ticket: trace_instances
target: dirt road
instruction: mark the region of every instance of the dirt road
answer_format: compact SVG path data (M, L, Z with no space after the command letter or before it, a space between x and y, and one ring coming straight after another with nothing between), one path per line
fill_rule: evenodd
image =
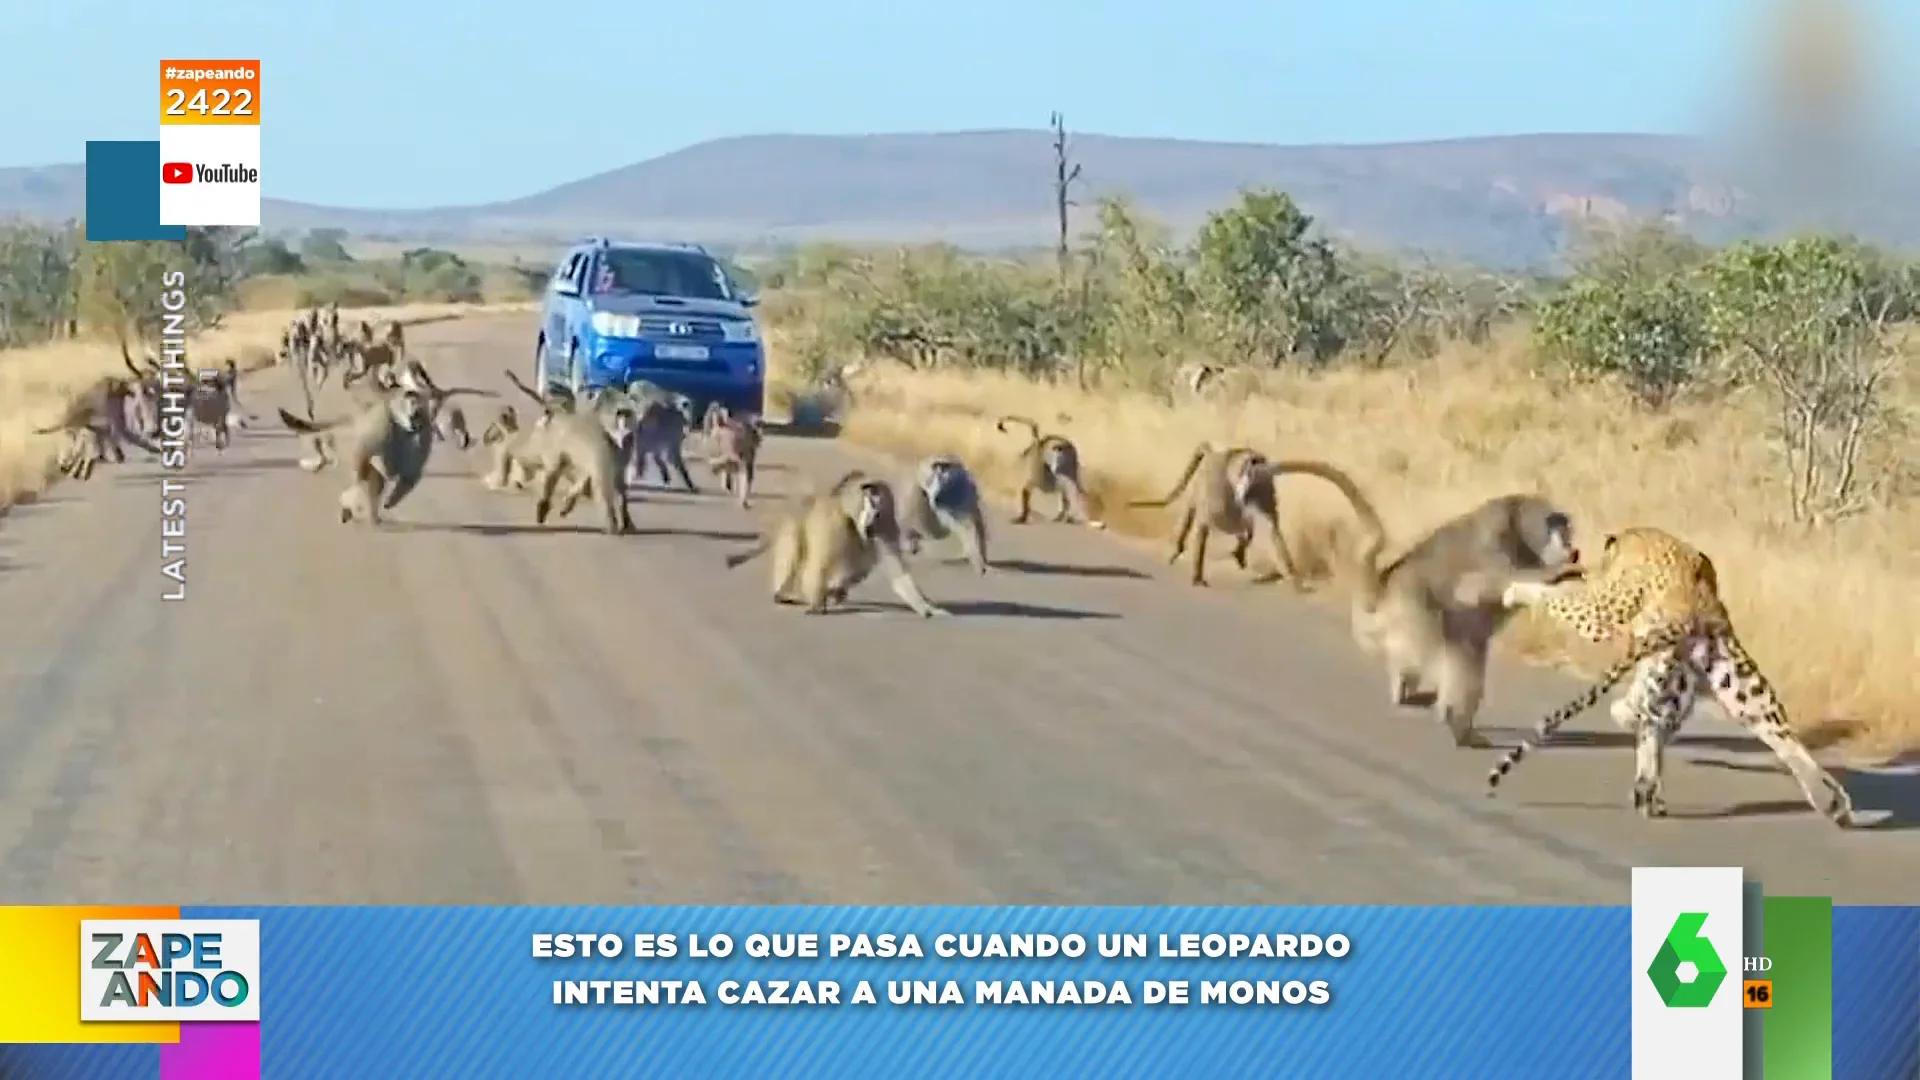
M1481 794L1491 752L1453 750L1425 716L1387 709L1380 674L1354 653L1335 614L1275 589L1242 587L1226 566L1214 591L1197 595L1140 551L1061 525L998 528L995 576L928 564L921 583L958 618L921 623L870 583L868 611L809 619L767 601L762 566L725 572L721 554L752 537L756 519L719 496L644 492L633 510L642 535L616 539L586 531L591 515L539 530L526 498L486 493L472 476L480 463L443 446L423 487L395 513L405 524L373 534L333 522L337 478L298 472L293 439L260 423L223 456L204 451L188 474L187 599L162 603L159 470L146 463L108 469L0 522L0 901L401 903L996 902L1623 902L1634 863L1745 864L1775 892L1831 893L1844 902L1911 901L1920 847L1910 806L1889 827L1835 836L1753 746L1697 740L1676 754L1669 788L1675 819L1647 824L1626 808L1632 753L1616 743L1550 749L1518 771L1497 802ZM530 318L461 321L420 331L418 347L443 380L489 383L528 353ZM1525 668L1497 669L1487 723L1524 725L1571 685ZM775 439L763 483L775 493L848 460L831 442ZM1911 800L1911 778L1850 776L1863 808ZM249 380L247 408L260 421L296 396L278 372Z

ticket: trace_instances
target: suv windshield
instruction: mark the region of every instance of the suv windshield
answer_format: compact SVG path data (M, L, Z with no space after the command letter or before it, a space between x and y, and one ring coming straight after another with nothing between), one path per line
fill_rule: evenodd
M733 300L723 270L715 260L696 253L627 248L610 248L602 252L593 293L631 293L715 300Z

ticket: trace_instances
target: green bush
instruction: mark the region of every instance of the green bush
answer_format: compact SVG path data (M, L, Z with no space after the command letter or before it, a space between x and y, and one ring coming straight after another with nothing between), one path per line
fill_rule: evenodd
M1664 406L1703 375L1710 357L1711 340L1699 291L1688 274L1668 273L1648 278L1589 276L1576 277L1563 291L1540 304L1534 337L1543 354L1578 375L1616 378L1646 406Z

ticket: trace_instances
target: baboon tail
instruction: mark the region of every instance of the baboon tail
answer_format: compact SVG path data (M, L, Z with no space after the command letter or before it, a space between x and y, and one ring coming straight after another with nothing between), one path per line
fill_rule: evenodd
M44 428L32 428L33 434L42 435L53 434L65 432L72 430L69 426L62 424Z
M504 375L512 386L528 398L544 407L548 404L547 400L543 395L527 385L512 370L505 370Z
M1194 449L1181 475L1169 492L1161 500L1129 502L1129 506L1135 508L1159 508L1168 506L1184 491L1197 471L1199 466L1212 449L1210 445L1203 442Z
M863 469L853 469L844 474L832 485L827 490L827 494L834 497L840 496L850 484L866 479L868 475Z
M729 569L733 569L753 560L766 552L771 545L770 539L762 538L751 547L743 551L728 554L725 558L725 566Z
M1024 416L1008 415L997 419L996 428L1000 433L1007 433L1009 424L1024 426L1029 430L1031 441L1036 442L1040 440L1040 426L1033 420Z
M1357 555L1359 575L1360 601L1365 610L1372 612L1377 606L1385 586L1379 560L1386 546L1386 530L1377 510L1350 475L1328 463L1315 460L1290 459L1273 462L1275 474L1298 474L1315 476L1332 484L1346 497L1359 520L1363 536L1361 548Z
M315 421L305 420L293 415L283 408L276 410L284 426L293 431L304 434L313 434L323 432L339 425L343 420Z

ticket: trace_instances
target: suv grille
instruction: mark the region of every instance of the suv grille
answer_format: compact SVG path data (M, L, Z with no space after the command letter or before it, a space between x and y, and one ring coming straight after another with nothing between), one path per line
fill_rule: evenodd
M648 315L641 318L642 334L650 338L663 337L694 341L718 341L724 339L724 331L719 321L707 318L683 318L672 316Z

